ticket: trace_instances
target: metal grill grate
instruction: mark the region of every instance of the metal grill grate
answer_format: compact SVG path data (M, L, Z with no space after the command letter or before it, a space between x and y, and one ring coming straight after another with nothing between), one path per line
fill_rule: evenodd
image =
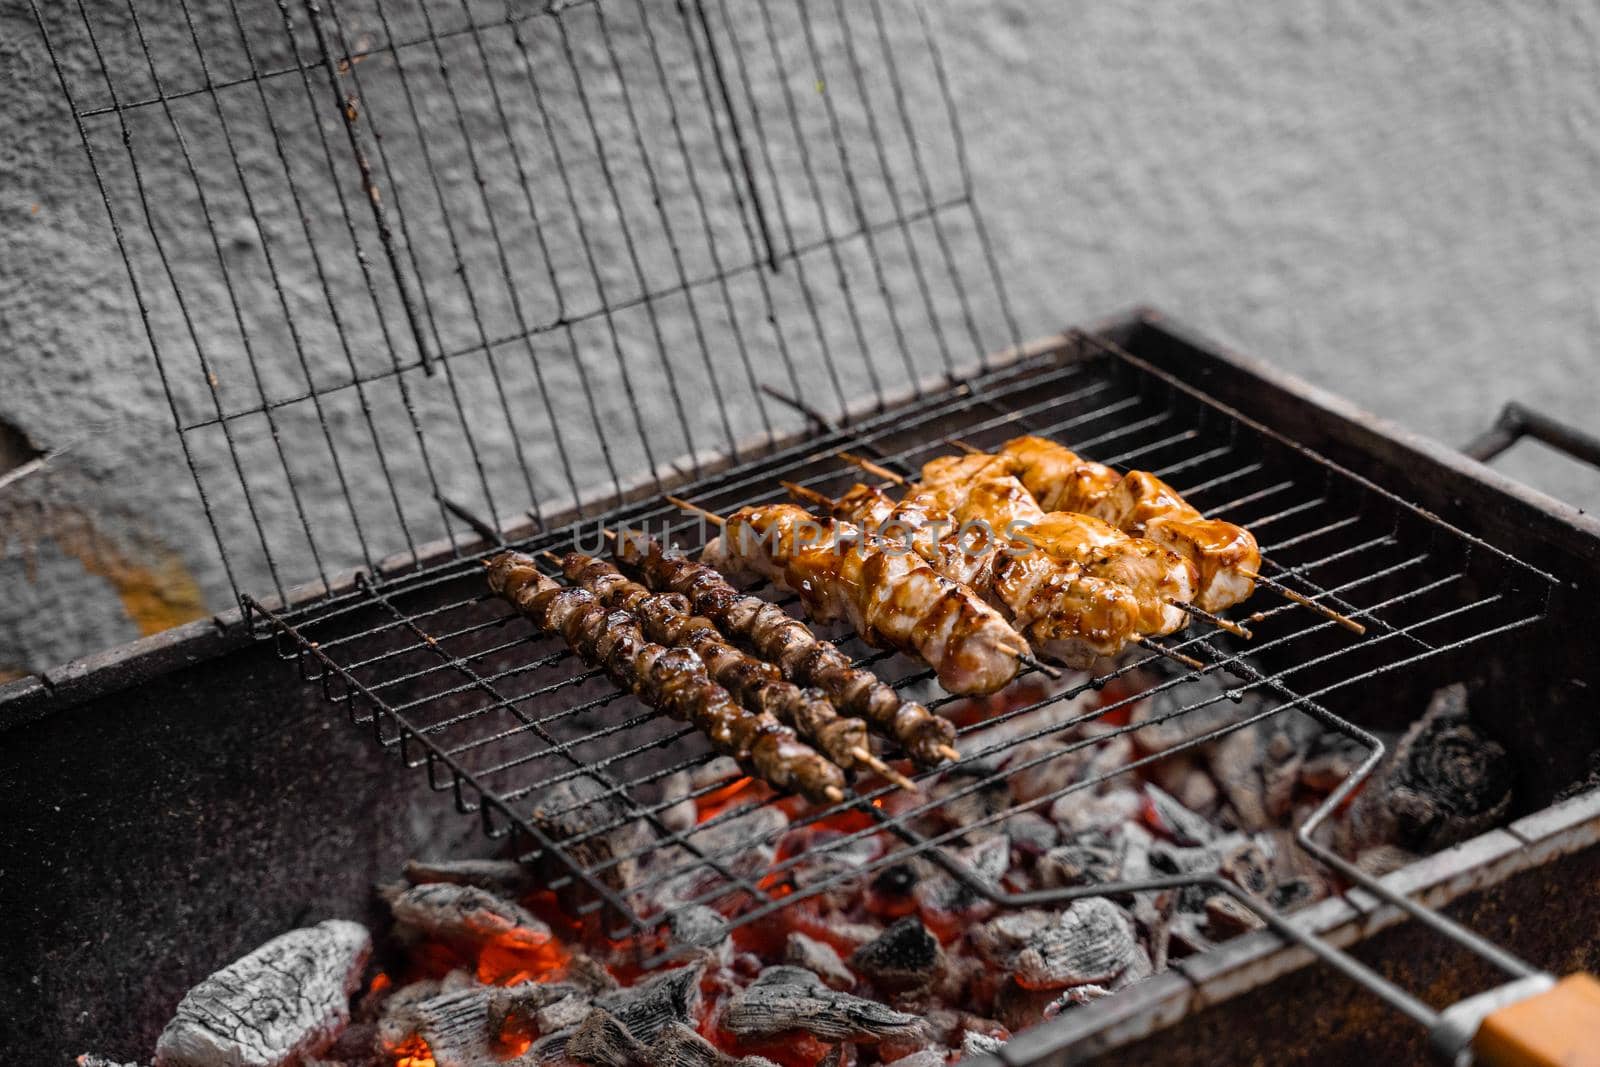
M975 201L934 28L915 0L738 4L717 0L521 4L460 0L117 1L108 5L32 5L110 216L190 467L235 592L335 584L344 573L467 531L442 501L503 519L617 504L628 490L792 434L803 417L768 394L801 392L832 415L885 402L978 365L1017 337Z
M1010 818L1021 806L940 821L981 790L1065 754L1024 748L1040 737L1066 737L1078 749L1210 708L1230 711L1183 742L1027 803L1045 803L1275 715L1298 709L1371 750L1361 772L1331 797L1323 815L1354 788L1380 755L1379 742L1332 709L1381 691L1382 678L1542 619L1552 579L1308 452L1238 418L1124 353L1081 335L1069 345L858 426L820 433L800 444L683 490L718 511L779 497L779 477L837 492L857 473L834 457L837 448L865 450L908 472L960 439L984 444L1031 430L1116 465L1153 469L1203 509L1256 530L1272 573L1368 625L1361 638L1312 612L1261 593L1238 613L1256 609L1253 641L1193 628L1172 649L1206 663L1199 672L1142 652L1113 672L1060 690L1015 683L1007 709L963 730L963 760L943 787L891 812L881 805L892 790L851 797L839 808L802 814L785 828L837 825L847 811L861 816L859 824L755 875L729 866L748 845L755 803L737 803L690 831L669 828L660 782L713 758L700 735L641 706L485 593L478 565L451 561L429 576L384 588L368 587L367 600L300 624L273 614L288 654L408 765L426 768L433 788L452 792L462 810L480 812L491 835L513 834L525 860L554 860L592 892L581 910L606 910L615 936L646 935L663 919L637 903L666 881L696 880L705 887L688 899L736 911L739 926L915 855L927 856L987 896L998 892L964 867L954 847L962 833ZM527 814L553 787L581 776L600 782L620 807L573 840L547 841ZM582 842L632 824L651 828L637 854L659 856L626 898L608 888L607 871L626 855L586 864ZM650 527L691 548L707 531L654 502L604 516L612 529ZM794 888L785 877L886 830L898 840L898 851L853 859L845 868ZM930 686L930 670L850 641L843 646L899 688ZM1162 700L1159 716L1085 736L1079 728L1153 696ZM528 550L597 543L597 526L583 523L533 539ZM1114 683L1117 696L1086 706L1072 698ZM738 821L741 839L717 843L716 828ZM956 714L959 698L938 696L929 705ZM703 784L702 797L728 786L724 779ZM668 846L682 847L669 864L658 859ZM1321 814L1302 833L1308 842Z
M1552 579L1092 337L1024 350L982 222L937 37L918 1L554 0L538 8L487 0L303 0L43 5L29 0L110 219L204 510L247 619L277 631L284 653L384 746L554 879L655 964L662 883L691 886L671 902L716 904L743 927L911 856L926 856L979 896L1009 906L1115 891L1110 885L1015 895L982 881L954 848L961 833L1015 816L1017 807L957 815L972 796L1071 750L1036 751L1029 743L1050 736L1085 750L1154 723L1207 718L1187 739L1029 802L1087 788L1275 715L1298 711L1367 748L1366 760L1299 831L1298 842L1342 876L1518 977L1531 968L1436 913L1398 897L1316 842L1315 830L1377 764L1383 747L1339 711L1544 616ZM1168 642L1202 669L1141 652L1110 674L1052 690L1027 676L962 736L963 760L918 799L854 793L833 811L798 812L786 827L827 826L807 851L752 869L738 862L762 805L740 800L693 828L672 820L664 780L711 760L703 737L642 707L486 594L472 532L494 534L527 508L529 550L596 543L597 525L651 528L692 549L707 531L659 502L665 484L719 512L778 497L780 478L835 492L855 477L834 455L844 447L908 473L958 439L987 445L1025 431L1045 434L1110 465L1154 470L1205 511L1252 528L1266 549L1265 573L1367 624L1359 638L1315 613L1257 595L1253 642L1199 629ZM1271 926L1428 1026L1440 1020L1428 1006L1241 895ZM607 815L553 842L530 814L577 780L599 786ZM902 690L932 687L929 670L829 635ZM593 859L585 841L640 827L638 854ZM1119 710L1154 699L1156 719L1111 726ZM649 851L653 862L622 891L612 873ZM1210 880L1219 892L1240 892L1217 876L1172 876L1129 888ZM849 852L851 861L800 884L796 873ZM889 853L850 852L871 837L895 842ZM956 699L932 694L928 704L958 715Z

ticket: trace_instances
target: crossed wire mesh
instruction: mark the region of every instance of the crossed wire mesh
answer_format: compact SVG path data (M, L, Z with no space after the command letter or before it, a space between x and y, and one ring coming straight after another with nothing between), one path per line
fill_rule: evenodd
M30 3L111 220L183 448L235 593L332 584L356 566L371 574L396 553L415 561L436 541L470 535L444 501L499 519L615 506L632 489L793 434L804 418L769 393L802 394L832 413L877 405L975 367L1017 335L976 205L959 122L933 24L916 0L730 3L726 0L614 0L524 5L495 0L184 0Z
M1340 699L1372 695L1388 676L1541 621L1550 578L1305 451L1246 424L1130 357L1082 336L1071 348L976 378L958 389L849 428L830 431L682 491L717 512L781 497L780 477L836 494L860 475L836 457L837 448L864 452L910 474L957 439L982 446L1025 432L1043 433L1114 466L1155 470L1206 512L1250 527L1264 546L1265 570L1368 626L1360 638L1327 618L1262 592L1230 614L1251 619L1252 641L1198 625L1167 640L1171 650L1203 661L1200 671L1140 650L1107 673L1046 687L1032 674L1013 684L1004 703L961 731L962 760L951 769L919 774L924 792L907 799L888 787L852 795L843 805L800 813L768 838L861 812L868 818L756 873L737 866L754 833L748 818L764 801L737 802L695 827L669 826L668 809L686 797L661 792L664 780L714 758L699 732L641 705L487 593L477 563L453 563L402 586L369 587L369 600L298 625L275 616L285 652L411 767L426 767L434 788L449 791L496 836L512 835L521 858L563 870L551 886L584 885L589 899L578 911L604 911L616 936L647 934L664 916L650 905L652 891L697 872L704 875L700 892L675 904L719 905L742 926L920 855L965 881L973 880L957 852L967 835L1033 809L1295 709L1374 750L1377 741L1332 710ZM972 815L959 806L1003 782L1126 735L1144 741L1131 761L1070 779L1044 794ZM599 782L612 808L586 796L589 821L578 836L552 842L528 814L553 788L580 776ZM827 630L863 664L902 690L931 692L929 707L956 714L964 700L936 690L928 668ZM656 502L602 517L608 529L648 529L689 550L708 534L704 524ZM576 543L604 555L597 524L574 524L521 547L566 551ZM649 831L632 852L586 863L583 843L638 825ZM857 855L824 876L792 878L880 833L897 846L879 855ZM1173 744L1150 746L1149 728L1209 713L1211 718ZM612 867L657 856L623 895L607 881ZM1149 714L1089 735L1081 727L1154 700ZM1085 708L1072 698L1110 685L1116 695ZM689 799L710 797L730 783L717 778L700 784ZM742 827L736 841L716 838L724 825ZM1029 744L1060 737L1066 747L1043 750Z

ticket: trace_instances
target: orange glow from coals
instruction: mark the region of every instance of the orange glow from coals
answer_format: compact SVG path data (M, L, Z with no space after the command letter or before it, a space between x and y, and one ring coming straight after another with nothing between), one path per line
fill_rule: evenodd
M391 1050L395 1057L394 1067L437 1067L435 1059L427 1042L421 1036L413 1036L400 1043Z
M477 963L477 976L481 983L508 986L530 981L548 981L560 975L571 956L553 936L518 926L494 938L481 950Z
M704 823L744 799L759 799L752 794L766 791L765 785L748 776L735 780L696 799L697 812L696 823Z
M379 994L387 990L393 985L393 981L387 973L383 971L379 971L373 978L368 989L368 994Z

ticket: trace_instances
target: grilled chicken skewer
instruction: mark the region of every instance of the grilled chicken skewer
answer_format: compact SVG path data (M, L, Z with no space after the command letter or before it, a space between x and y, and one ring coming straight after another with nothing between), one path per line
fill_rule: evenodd
M931 488L912 487L897 505L881 490L857 484L840 501L852 520L878 531L899 531L917 552L932 562L960 547L963 531L985 530L989 539L1036 549L1078 574L1123 586L1139 605L1138 632L1154 636L1174 632L1188 624L1186 609L1194 594L1196 575L1191 563L1151 541L1129 537L1101 522L1076 515L1044 512L1016 477L993 475ZM845 459L892 478L894 473L845 452Z
M693 611L712 620L725 634L748 645L795 683L823 689L838 707L867 722L876 732L898 744L919 766L932 767L961 755L953 746L956 734L953 724L914 701L906 700L869 670L855 667L847 656L831 643L817 637L806 624L769 601L741 592L712 567L683 557L666 555L658 542L633 535L623 536L616 549L619 560L642 576L652 589L685 595Z
M965 586L941 577L918 556L864 535L854 524L819 520L796 505L780 504L743 508L724 520L686 502L670 498L676 505L700 512L723 524L723 534L706 545L702 558L728 572L762 576L781 588L797 593L810 615L821 623L846 618L869 646L892 648L930 665L947 691L966 695L994 693L1014 678L1032 649L999 612Z
M1220 611L1250 597L1260 564L1259 548L1250 532L1232 523L1206 518L1167 484L1147 471L1132 471L1122 477L1107 466L1083 459L1059 444L1038 436L1024 436L1006 442L997 453L942 457L923 465L923 484L931 487L954 486L1003 473L1015 476L1042 508L1051 512L1078 513L1094 517L1131 536L1152 540L1181 555L1197 569L1199 585L1194 602L1206 611Z
M677 593L655 593L624 575L611 563L577 552L570 552L556 560L568 580L592 592L606 608L628 611L643 624L645 636L664 645L691 648L701 659L711 676L752 711L767 712L790 726L841 768L861 767L879 774L901 788L916 791L916 784L874 756L868 747L868 725L863 719L842 715L820 688L802 688L786 680L778 667L729 645L710 619L692 613L687 598Z
M1169 546L1197 566L1201 590L1194 603L1207 612L1219 611L1249 598L1258 582L1356 633L1365 634L1365 626L1259 573L1262 557L1252 533L1234 524L1206 518L1165 482L1146 471L1131 471L1123 477L1107 466L1084 459L1058 443L1032 434L1007 441L998 452L990 454L958 441L968 456L941 457L924 466L923 478L941 484L999 471L1015 474L1045 509L1086 513L1102 519L1135 536L1143 536Z
M734 759L747 773L783 791L797 792L817 803L840 803L844 798L844 772L799 739L793 730L768 713L746 710L725 689L711 680L699 656L688 648L668 648L647 640L637 619L623 611L607 611L590 590L562 586L539 571L532 557L507 551L487 561L489 586L544 632L561 636L572 650L590 664L602 666L614 682L650 705L702 729L718 752Z
M904 538L942 576L969 586L1000 608L1040 654L1075 668L1087 668L1099 658L1112 656L1142 636L1140 603L1132 590L1118 583L1082 573L1080 569L991 534L978 543L962 537L958 527L936 509L897 505L879 489L858 484L837 501L793 483L781 483L798 499L842 519L880 532L891 542ZM934 541L934 524L943 522L946 532Z

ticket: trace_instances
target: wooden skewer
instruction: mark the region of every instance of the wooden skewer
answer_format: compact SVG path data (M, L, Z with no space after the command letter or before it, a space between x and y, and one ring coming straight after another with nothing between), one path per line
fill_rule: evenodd
M943 757L953 762L958 761L962 758L962 754L955 747L948 745L939 745L936 750Z
M825 494L790 481L780 481L780 485L795 498L816 507L831 509L835 502Z
M1194 615L1216 627L1247 640L1253 639L1253 633L1246 628L1230 620L1207 611L1192 604L1168 597L1163 600L1167 604Z
M1359 635L1364 635L1366 631L1365 625L1322 604L1305 596L1275 580L1259 574L1242 569L1237 572L1245 578L1265 585L1292 602L1308 608L1339 624Z
M1016 657L1019 662L1036 670L1055 680L1061 678L1061 671L1057 668L1046 664L1025 651L1003 644L999 644L995 646L1007 653Z
M851 750L852 757L858 762L868 767L899 788L912 792L919 792L916 783L874 755L864 747L857 747Z
M1195 658L1166 647L1147 637L1136 638L1135 643L1161 655L1170 658L1187 666L1194 670L1204 670L1207 665L1203 662Z
M979 455L988 454L986 451L963 440L952 438L949 442L956 447L970 455Z
M833 804L837 804L842 803L845 799L845 793L836 786L828 786L822 793L828 801Z
M679 508L692 513L700 515L720 527L724 526L726 521L723 517L709 510L675 496L666 495L665 499Z
M841 451L836 454L842 459L870 473L903 487L908 484L908 479L901 475L866 458L847 451Z

